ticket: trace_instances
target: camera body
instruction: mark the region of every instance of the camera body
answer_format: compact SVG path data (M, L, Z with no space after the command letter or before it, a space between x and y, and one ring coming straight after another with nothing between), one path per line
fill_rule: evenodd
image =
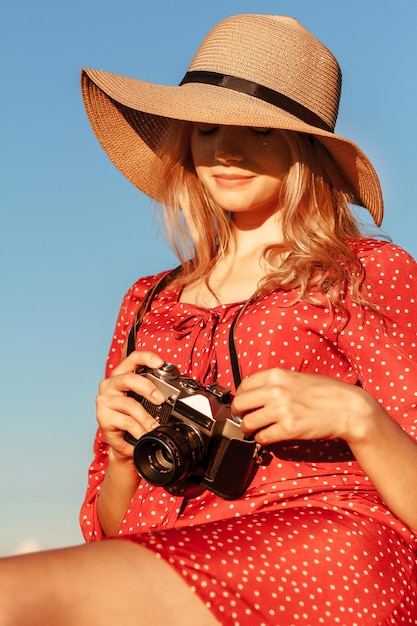
M267 454L266 450L251 438L245 437L240 427L241 419L231 413L230 405L232 398L230 391L216 384L204 386L190 377L181 376L177 368L171 363L165 363L158 369L141 368L137 373L151 380L165 397L165 403L157 405L134 393L129 393L160 423L157 427L136 440L129 433L125 434L125 440L134 445L133 459L138 473L152 484L162 486L174 493L187 495L200 486L226 499L234 500L244 493Z

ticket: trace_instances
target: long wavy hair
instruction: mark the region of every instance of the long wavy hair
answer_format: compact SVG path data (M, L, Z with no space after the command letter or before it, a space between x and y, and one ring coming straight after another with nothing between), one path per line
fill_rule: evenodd
M348 242L366 236L363 228L351 212L346 181L324 146L312 136L288 131L276 131L281 133L289 149L291 162L283 176L279 203L283 234L283 241L265 248L263 257L268 271L254 295L260 295L272 289L294 290L294 301L304 300L316 303L323 302L323 297L317 298L318 290L327 294L326 302L343 308L343 295L348 289L354 302L368 305L366 295L362 294L363 269ZM159 190L164 221L172 248L183 265L183 271L175 285L186 285L205 277L206 284L213 269L229 250L234 241L233 224L228 213L221 209L206 192L196 174L191 155L191 123L176 121L171 124L161 151L162 171Z

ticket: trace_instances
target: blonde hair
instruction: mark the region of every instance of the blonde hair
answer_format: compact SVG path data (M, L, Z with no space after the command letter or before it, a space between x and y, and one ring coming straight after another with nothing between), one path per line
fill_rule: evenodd
M295 301L304 300L314 302L323 301L313 296L317 289L327 293L327 300L334 305L342 305L344 291L348 288L354 301L366 305L366 299L360 294L364 270L347 242L351 239L359 239L364 235L348 204L349 196L346 183L332 158L322 144L312 136L288 131L276 131L281 133L289 148L292 161L282 179L280 205L284 242L265 248L264 259L269 272L258 287L257 295L279 288L296 291ZM196 174L191 157L191 123L176 121L171 124L160 155L163 166L159 190L166 228L173 249L183 265L183 272L176 284L184 285L206 276L206 282L210 273L229 248L234 239L230 218L207 194Z

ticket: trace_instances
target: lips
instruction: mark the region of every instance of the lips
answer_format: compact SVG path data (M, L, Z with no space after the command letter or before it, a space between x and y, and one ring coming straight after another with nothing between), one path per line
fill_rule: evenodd
M253 176L242 175L236 174L218 174L213 176L214 180L220 187L229 188L244 186L253 180Z

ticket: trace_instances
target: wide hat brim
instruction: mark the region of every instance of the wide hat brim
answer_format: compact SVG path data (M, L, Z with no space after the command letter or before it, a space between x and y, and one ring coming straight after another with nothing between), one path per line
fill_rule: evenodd
M382 223L383 201L380 183L373 165L357 145L333 132L340 93L337 61L323 45L293 19L276 16L251 16L228 17L210 33L200 48L189 69L194 70L208 69L216 72L196 72L202 74L228 71L252 80L258 77L260 68L264 68L263 84L274 87L279 82L280 91L295 97L304 109L315 110L326 123L322 125L282 107L258 97L224 85L212 84L197 79L178 86L165 86L94 69L83 69L82 74L82 93L89 120L100 143L111 160L127 179L146 194L160 202L158 195L161 146L171 119L205 123L274 128L313 135L324 145L335 161L345 184L343 190L351 203L367 208L378 226ZM245 57L245 48L238 46L247 34L251 34L251 48ZM299 56L289 54L295 47ZM267 62L262 57L269 55Z

